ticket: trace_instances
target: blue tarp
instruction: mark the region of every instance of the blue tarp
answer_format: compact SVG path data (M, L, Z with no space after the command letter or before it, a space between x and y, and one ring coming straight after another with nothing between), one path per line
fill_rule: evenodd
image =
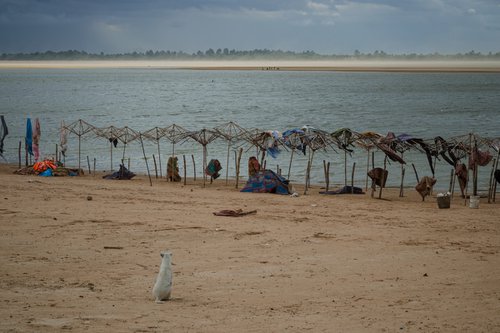
M278 175L271 170L263 170L258 172L253 176L249 178L245 186L241 191L242 192L267 193L285 194L290 194L288 186L288 180Z

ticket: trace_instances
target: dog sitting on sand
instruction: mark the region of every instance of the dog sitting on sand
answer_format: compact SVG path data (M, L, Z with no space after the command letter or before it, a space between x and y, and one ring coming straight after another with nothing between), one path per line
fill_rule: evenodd
M425 197L431 194L433 189L433 187L437 181L436 179L428 176L424 176L415 187L417 191L422 197L422 201L425 201Z
M162 303L170 298L171 294L172 284L172 253L167 251L161 253L162 260L156 282L153 288L152 293L155 299L156 303Z

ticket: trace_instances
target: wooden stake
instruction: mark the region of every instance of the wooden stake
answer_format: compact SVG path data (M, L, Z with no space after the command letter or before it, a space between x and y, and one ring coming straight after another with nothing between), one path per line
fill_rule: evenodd
M238 168L238 164L237 159L238 155L237 157L237 151L234 151L234 157L235 169L235 173L236 175L236 171Z
M488 191L488 203L491 203L492 195L492 182L494 174L495 168L496 159L493 159L492 167L490 175Z
M228 140L227 154L226 165L226 185L228 185L228 176L229 164L230 154L231 140Z
M330 167L330 162L328 162L327 165L327 186L326 191L330 190L329 189L330 177L330 171L329 173Z
M184 154L183 156L183 164L184 180L184 185L186 185L186 179L187 171L186 162L186 158Z
M113 171L113 143L111 139L110 144L110 171Z
M95 178L96 172L96 158L94 158L93 161L93 175Z
M160 178L162 178L162 171L161 158L160 143L158 139L157 143L158 157L159 168L160 174ZM155 163L155 173L156 171L156 161ZM158 178L158 176L155 177Z
M19 170L21 167L22 159L21 157L22 143L23 142L19 141L18 154L18 166Z
M243 151L243 148L240 148L238 152L237 164L236 169L236 188L238 188L239 182L240 168L240 164Z
M344 150L344 166L345 182L344 184L346 187L347 183L347 152L348 151Z
M155 172L155 178L158 179L158 175L157 164L156 159L154 154L152 154L154 164Z
M144 146L142 138L142 134L139 135L139 136L141 143L144 159L146 164L147 172L150 184L150 186L152 186L152 182L147 159L145 152Z
M203 179L203 187L207 186L206 185L206 180L207 176L205 170L206 172L207 164L207 152L206 145L203 145Z
M478 174L478 170L477 155L475 159L474 157L474 161L473 180L473 195L476 196L477 196ZM476 153L477 149L477 142L475 138L474 141L474 151L472 152Z
M290 177L291 171L292 162L294 154L295 149L292 148L291 153L290 161L289 163L288 174L287 178L289 181Z
M466 207L467 203L467 198L469 183L469 179L470 163L472 151L472 133L470 133L469 136L469 150L467 167L466 182L465 187L464 200L464 204Z
M381 199L382 193L382 191L385 185L386 179L385 180L385 175L387 159L387 154L384 159L384 166L382 175L380 191L379 192L379 197L377 198Z
M404 181L405 169L404 164L401 164L401 179L400 190L399 197L403 197L404 195L403 190L404 192ZM401 156L402 160L404 155L404 154L402 151Z
M328 178L327 171L326 162L324 159L323 162L324 172L326 191L328 191Z
M403 168L402 171L401 181L400 190L400 197L404 197L404 189L403 182L404 184L405 170L407 169Z
M454 191L456 180L457 176L456 178L455 170L453 168L452 172L453 170L452 186L451 193L451 197L452 199L454 195Z
M28 150L26 142L26 137L25 139L25 167L28 167Z
M451 169L450 176L449 191L451 194L453 183L454 173L454 169Z
M307 193L308 187L308 180L309 182L308 178L309 174L310 164L311 163L309 159L308 162L305 174L305 178L304 195L308 194Z
M88 155L87 158L88 170L89 176L91 173L91 169L89 157Z
M498 147L498 151L494 170L498 170L498 168L500 157L500 147ZM496 198L497 182L495 178L494 182L493 191L493 196L492 198L494 203Z
M264 166L264 170L265 168L265 162L264 164L266 150L263 149L262 152L261 158L261 162L260 164Z
M191 155L193 164L193 179L195 183L196 181L196 165L194 157L194 155Z
M355 174L356 162L353 163L351 178L351 194L354 194L354 178Z
M368 180L369 176L368 176L370 160L370 149L368 149L367 152L367 156L366 173L365 188L365 192L369 191L368 190Z
M416 177L417 183L418 185L419 181L419 177L416 169L414 164L412 162L412 166Z

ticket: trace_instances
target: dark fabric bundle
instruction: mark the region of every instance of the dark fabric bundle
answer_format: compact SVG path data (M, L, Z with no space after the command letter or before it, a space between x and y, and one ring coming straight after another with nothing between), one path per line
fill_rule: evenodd
M128 170L125 166L121 164L119 170L111 174L103 176L104 179L124 180L129 180L136 176L135 173L132 172Z
M368 176L372 179L372 188L376 185L384 188L388 177L388 171L381 168L374 168L368 172ZM382 181L382 177L383 179L383 184Z

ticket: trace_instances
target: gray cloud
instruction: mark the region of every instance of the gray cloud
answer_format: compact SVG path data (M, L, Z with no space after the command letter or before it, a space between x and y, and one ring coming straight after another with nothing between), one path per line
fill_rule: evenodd
M209 48L225 47L238 49L275 48L298 51L313 50L323 53L351 53L356 49L366 52L377 50L397 53L406 52L433 52L450 53L471 51L498 52L500 36L500 7L496 0L415 0L411 1L389 0L238 0L143 0L0 0L0 31L5 32L0 34L0 52L28 52L35 51L77 49L92 52L123 52L165 49L192 52Z

